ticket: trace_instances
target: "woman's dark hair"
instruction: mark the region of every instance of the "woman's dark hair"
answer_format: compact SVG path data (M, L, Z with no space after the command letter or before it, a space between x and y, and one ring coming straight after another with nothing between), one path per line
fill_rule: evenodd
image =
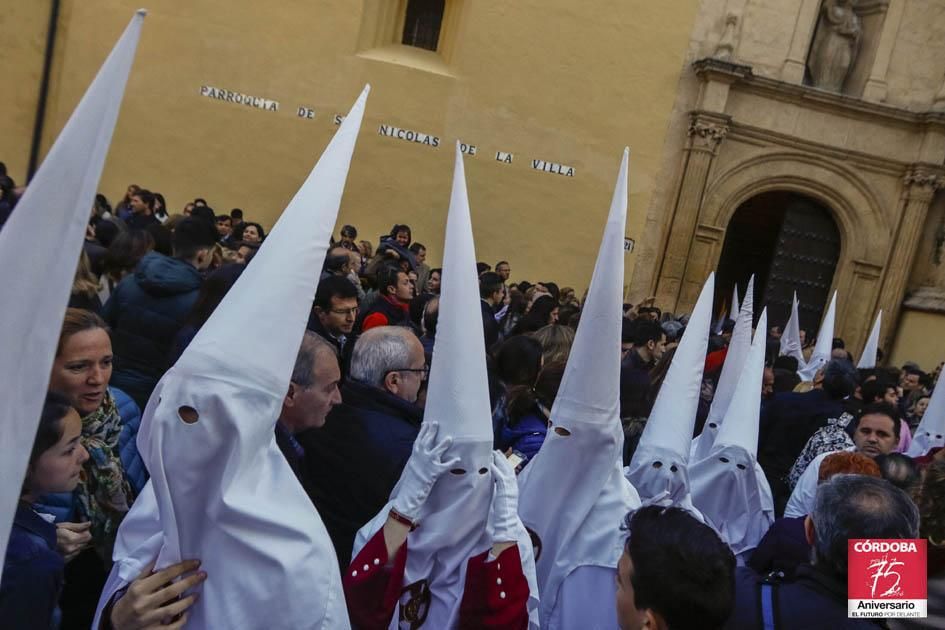
M109 247L104 259L104 272L110 275L116 276L133 270L144 255L153 249L155 244L154 239L149 233L142 230L134 230L117 235Z
M531 410L536 399L534 389L542 368L542 346L537 340L526 336L514 336L501 343L494 352L494 360L495 374L506 388L510 421L514 424L523 415Z
M550 411L553 405L562 381L566 365L564 361L556 361L547 364L542 368L535 383L534 387L518 386L509 390L507 407L510 426L514 426L525 416L535 411L536 404L541 404Z
M246 265L238 264L227 264L213 272L208 276L201 286L197 299L184 324L199 329L209 318L244 270Z
M515 336L504 341L496 348L493 354L497 376L509 387L517 385L525 385L532 387L536 381L541 368L542 352L541 344L533 338L524 336Z
M420 293L410 302L409 309L410 318L416 326L420 327L423 317L427 302L437 296L427 293Z
M515 328L512 334L522 334L536 331L550 323L550 317L553 310L559 306L557 300L553 297L549 295L542 295L534 301L531 308L518 323Z
M561 293L560 295L560 290L557 284L553 282L542 282L541 284L547 289L549 293L554 299L556 303L560 303Z
M160 193L153 193L154 201L160 203L160 209L154 208L156 216L161 217L167 217L168 215L166 202L164 196Z
M355 227L351 225L346 225L342 227L342 228L340 233L342 237L345 237L353 239L357 238L358 233Z
M99 193L95 195L94 206L96 216L101 216L106 213L111 214L112 212L112 208L106 197L103 194Z
M242 240L242 235L247 227L254 226L258 233L260 241L261 242L266 238L266 234L263 228L259 223L253 222L244 222L241 227L240 236L241 234L240 240Z
M528 303L523 292L517 290L515 291L511 291L509 295L509 304L506 317L512 314L523 315Z
M32 467L43 453L60 441L63 431L62 420L73 407L68 397L60 392L51 390L47 392L38 427L29 459L29 466Z

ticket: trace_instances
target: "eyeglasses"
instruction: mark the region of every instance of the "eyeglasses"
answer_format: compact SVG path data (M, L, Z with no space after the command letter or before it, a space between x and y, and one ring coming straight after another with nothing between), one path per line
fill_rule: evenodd
M428 378L430 370L429 366L425 366L421 368L405 368L388 370L387 373L396 372L403 372L420 373L422 381Z
M359 307L354 307L346 309L331 309L330 312L334 314L342 316L357 315L360 309Z

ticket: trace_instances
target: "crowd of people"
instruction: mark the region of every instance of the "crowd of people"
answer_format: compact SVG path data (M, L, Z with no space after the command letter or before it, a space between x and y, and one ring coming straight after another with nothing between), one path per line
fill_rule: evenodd
M626 628L767 628L874 627L876 620L847 620L847 538L922 538L928 541L929 613L945 620L945 450L945 404L930 407L943 366L928 374L912 364L857 369L843 339L833 339L830 356L808 382L800 377L801 360L783 352L782 327L756 312L752 291L731 315L712 322L712 278L691 313L663 313L652 299L623 306L616 320L622 277L608 276L604 247L623 239L623 218L613 209L592 286L584 295L548 280L513 282L511 261L485 262L441 304L449 279L426 263L428 250L403 223L371 243L349 224L330 240L321 268L292 270L312 277L308 323L285 390L274 397L275 442L300 490L292 498L314 505L338 563L318 568L323 627L441 627L522 628L538 625L533 600L541 589L541 624L551 628L601 627L582 618ZM162 194L132 184L114 208L99 194L91 215L3 568L0 616L10 628L174 628L186 625L201 588L220 578L220 559L159 556L161 527L176 500L174 470L201 448L215 455L187 474L219 481L219 497L188 497L208 503L204 515L176 514L179 521L245 509L228 502L232 453L212 440L185 448L172 442L201 424L201 413L268 413L241 401L244 390L269 386L254 370L280 332L277 320L220 339L221 304L233 291L261 291L260 278L284 244L237 208L223 214L197 198L173 213ZM178 423L137 437L143 414L159 418L168 397L185 398L202 387L201 357L230 384L211 409L187 404L172 411ZM487 448L455 449L468 437L443 405L465 399L481 377L488 406ZM466 531L437 521L444 507L485 506ZM15 186L0 175L0 218L16 213ZM469 548L457 567L436 562L435 544ZM309 583L286 568L285 587L303 596ZM237 546L227 571L253 571L235 559L254 556ZM817 351L814 337L801 331L805 364ZM487 495L476 490L476 476L492 475ZM551 455L576 446L583 450L566 462ZM481 353L486 374L469 376ZM283 567L309 554L295 547ZM264 478L274 463L259 460L257 473ZM436 622L438 601L453 598ZM259 292L240 304L271 299ZM473 413L456 402L457 418Z

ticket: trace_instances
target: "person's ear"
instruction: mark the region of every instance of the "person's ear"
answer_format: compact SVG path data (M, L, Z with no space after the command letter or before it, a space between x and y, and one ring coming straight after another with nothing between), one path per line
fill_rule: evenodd
M399 388L399 382L400 380L398 372L390 372L385 375L384 380L384 385L386 390L392 393L396 394Z
M815 542L815 529L813 521L810 515L807 515L804 522L805 536L806 540L809 545L813 546Z
M287 407L293 407L295 402L295 397L298 392L297 386L294 383L290 382L288 390L284 398L283 405Z
M647 628L653 630L664 630L668 628L667 625L660 615L651 609L648 608L644 610L642 628Z

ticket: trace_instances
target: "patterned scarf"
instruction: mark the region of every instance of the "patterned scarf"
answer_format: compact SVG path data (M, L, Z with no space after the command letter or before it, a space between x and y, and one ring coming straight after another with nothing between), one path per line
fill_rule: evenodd
M75 493L79 514L91 522L91 532L96 548L110 548L121 520L128 511L133 496L118 454L118 442L121 429L121 419L111 392L106 390L105 398L99 408L82 419L81 443L89 453L89 459L84 465Z

